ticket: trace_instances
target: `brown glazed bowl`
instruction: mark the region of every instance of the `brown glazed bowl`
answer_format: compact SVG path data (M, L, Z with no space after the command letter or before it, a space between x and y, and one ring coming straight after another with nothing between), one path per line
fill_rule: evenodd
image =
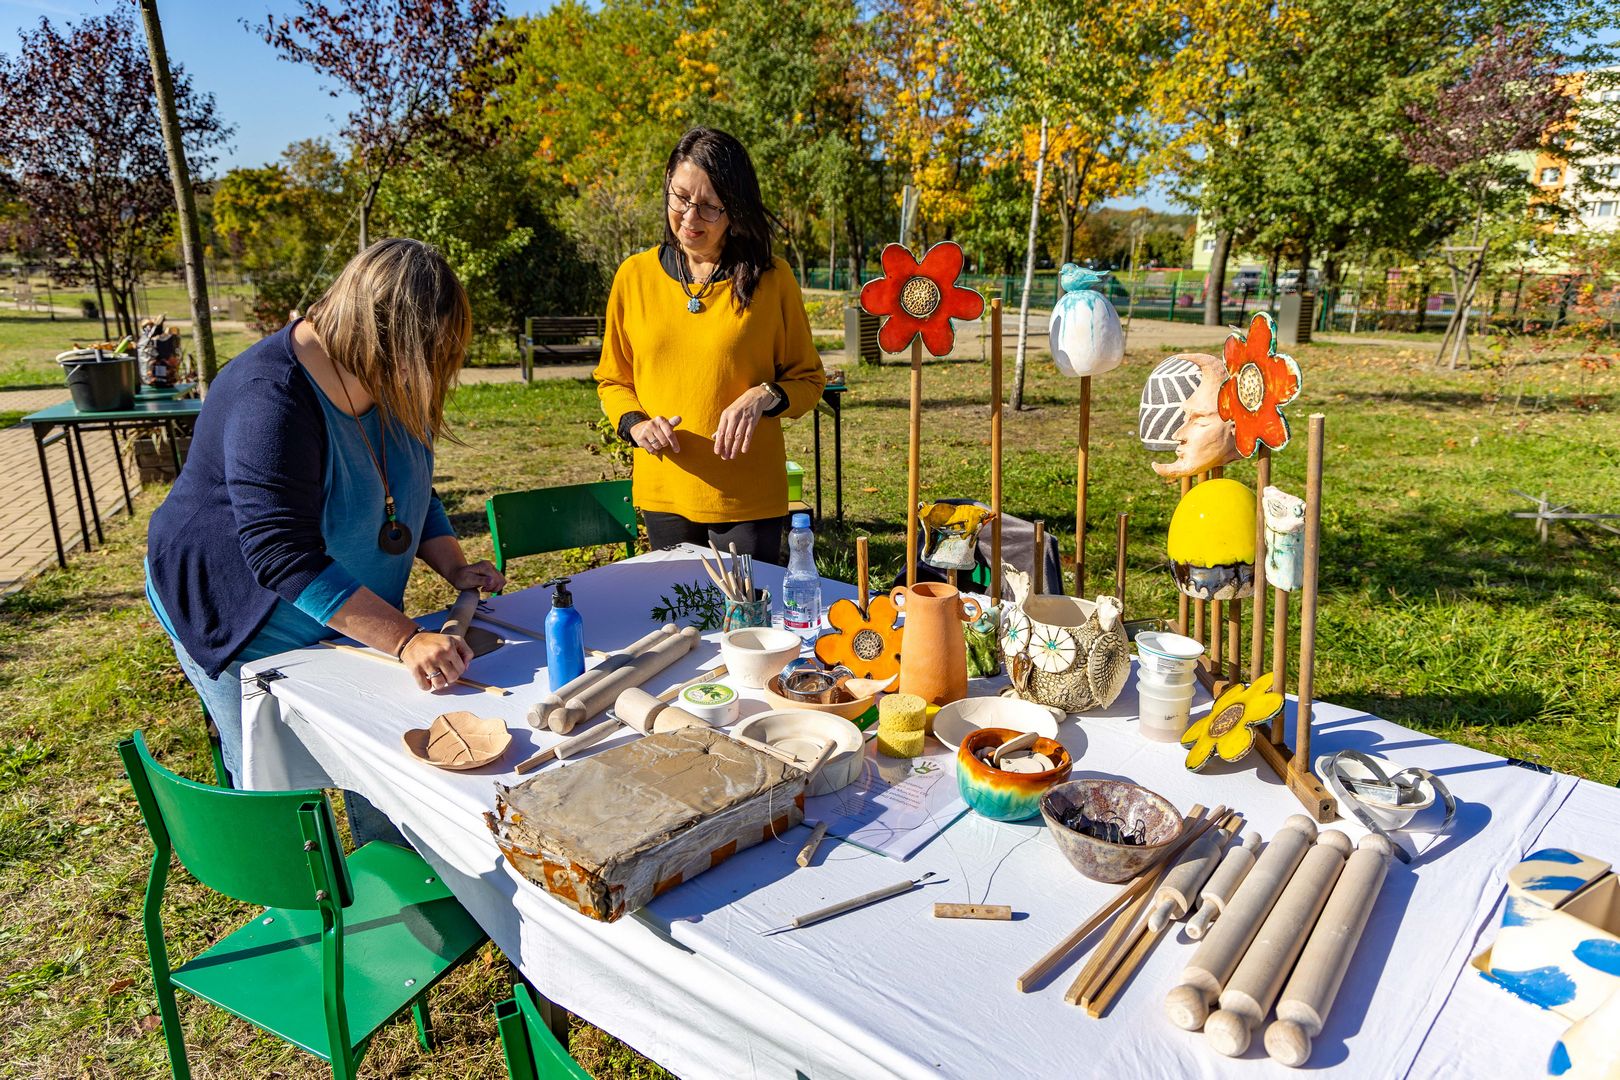
M1123 781L1089 778L1069 781L1052 787L1040 799L1040 813L1066 859L1084 876L1105 883L1127 882L1159 859L1183 832L1183 815L1165 798L1137 785ZM1116 816L1130 823L1140 819L1145 826L1147 843L1140 845L1118 844L1081 833L1063 824L1060 817L1075 806L1080 806L1089 818L1098 819Z

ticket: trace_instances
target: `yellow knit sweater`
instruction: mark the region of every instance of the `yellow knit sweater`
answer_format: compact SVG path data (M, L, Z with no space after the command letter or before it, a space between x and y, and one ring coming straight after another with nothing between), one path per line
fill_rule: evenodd
M633 500L640 509L676 513L698 523L747 521L783 515L788 507L781 419L804 416L818 403L826 380L797 285L786 261L778 257L758 283L748 311L737 312L729 282L719 282L705 298L703 311L691 313L681 284L664 273L656 247L628 258L615 274L607 307L601 358L594 374L604 411L615 427L627 412L682 418L677 430L680 453L634 451ZM777 417L761 417L749 450L727 462L715 455L713 437L724 409L748 389L775 381L787 395L788 407Z

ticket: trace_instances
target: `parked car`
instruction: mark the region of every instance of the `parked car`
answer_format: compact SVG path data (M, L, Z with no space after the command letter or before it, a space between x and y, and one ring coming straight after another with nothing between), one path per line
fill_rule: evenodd
M1242 296L1253 296L1259 293L1262 276L1260 268L1242 268L1228 276L1225 283L1225 291L1229 300Z
M1278 278L1278 289L1280 293L1285 294L1294 293L1300 291L1300 273L1297 269L1282 272ZM1311 269L1308 274L1305 287L1307 291L1316 291L1319 283L1319 272L1315 269Z

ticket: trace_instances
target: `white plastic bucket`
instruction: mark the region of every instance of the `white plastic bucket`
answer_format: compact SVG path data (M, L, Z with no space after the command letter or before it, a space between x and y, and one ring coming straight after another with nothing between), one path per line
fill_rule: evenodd
M1150 671L1156 675L1172 675L1193 671L1204 650L1203 645L1190 637L1164 632L1147 631L1136 636L1135 643L1140 667L1146 672Z
M1193 696L1193 686L1189 685L1166 690L1151 686L1138 679L1139 724L1143 736L1154 741L1177 742L1190 723L1190 708Z

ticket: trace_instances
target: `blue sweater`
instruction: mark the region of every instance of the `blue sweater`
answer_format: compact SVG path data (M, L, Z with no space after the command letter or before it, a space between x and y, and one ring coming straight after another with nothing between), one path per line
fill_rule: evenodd
M359 418L375 448L386 438L388 475L400 521L412 531L413 545L399 556L383 554L375 539L383 520L383 485L354 420L327 399L293 356L290 326L257 343L229 363L213 383L197 421L190 454L168 498L152 516L148 538L148 593L167 630L212 678L233 662L310 644L333 633L323 625L362 586L398 607L419 542L452 532L445 511L431 488L433 452L394 424L384 433L375 407Z

